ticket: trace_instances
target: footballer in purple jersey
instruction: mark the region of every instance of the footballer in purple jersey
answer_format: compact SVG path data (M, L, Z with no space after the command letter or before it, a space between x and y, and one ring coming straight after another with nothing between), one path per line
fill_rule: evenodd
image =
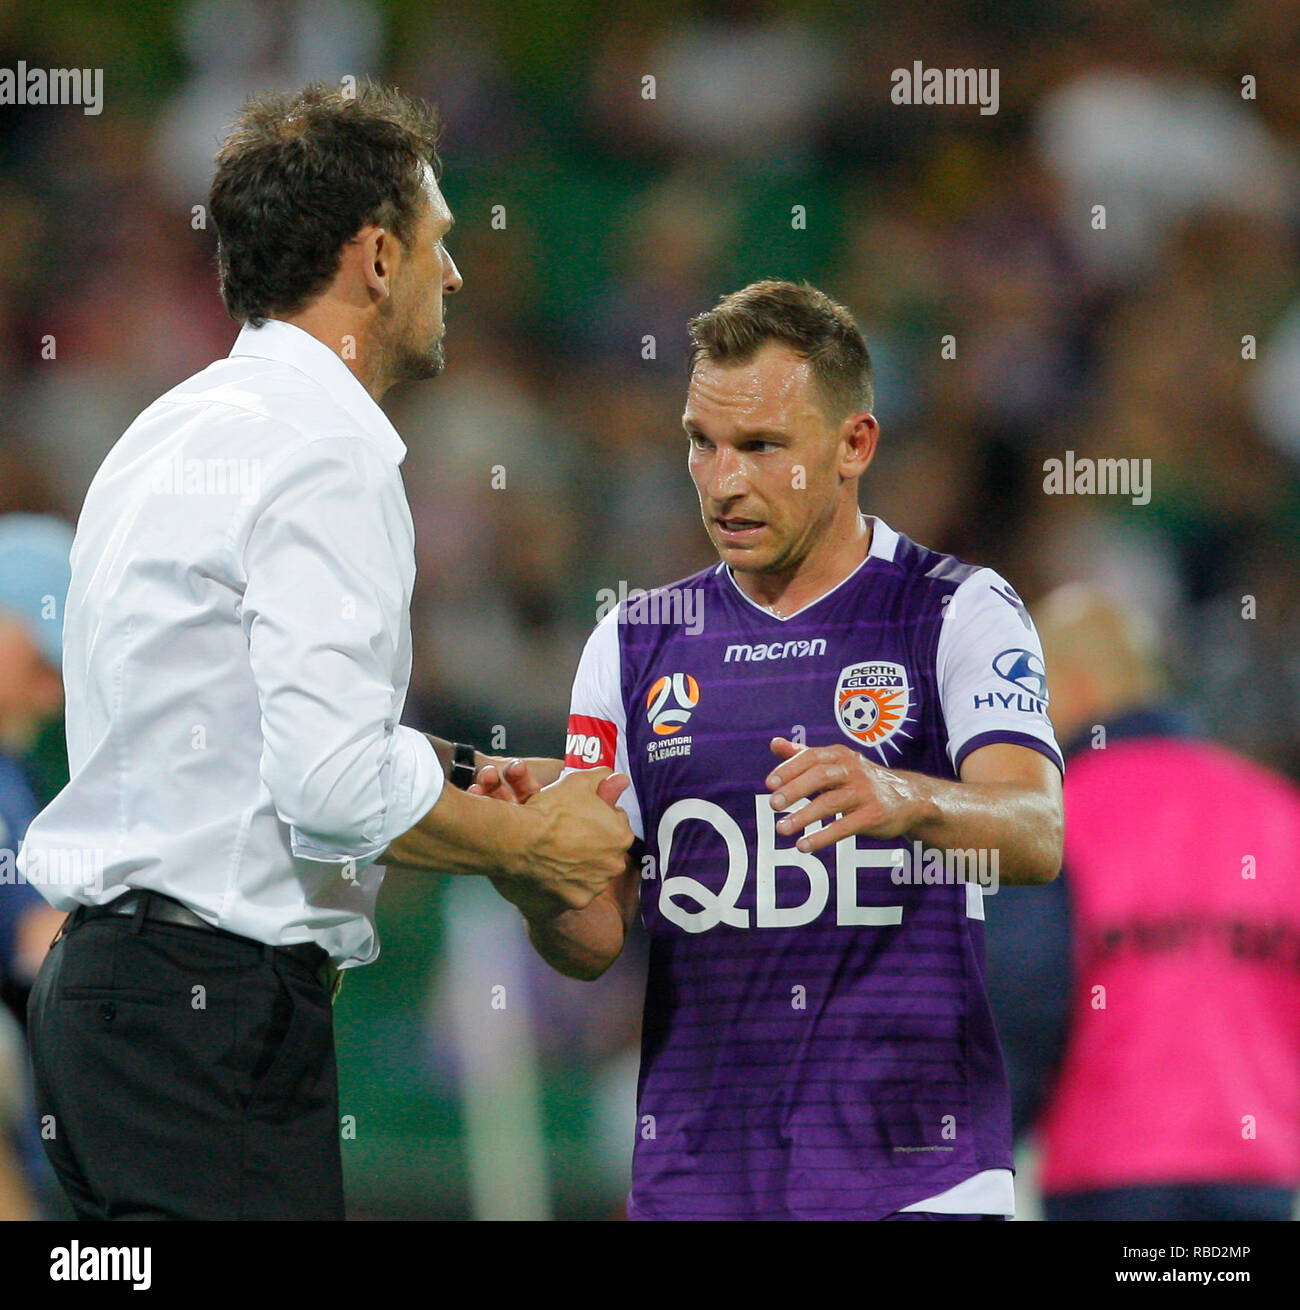
M533 944L560 971L595 978L616 958L637 908L650 936L630 1217L751 1219L1005 1216L1014 1212L1008 1085L983 981L983 887L1050 881L1060 867L1061 759L1048 718L1042 650L1024 604L1000 575L921 547L858 509L858 480L876 452L869 355L849 313L811 287L767 281L737 292L691 323L695 359L684 417L691 473L720 563L681 582L623 602L591 634L575 680L565 763L572 768L611 767L632 781L617 797L639 841L623 874L585 908L526 915ZM486 772L481 789L505 795L507 783Z

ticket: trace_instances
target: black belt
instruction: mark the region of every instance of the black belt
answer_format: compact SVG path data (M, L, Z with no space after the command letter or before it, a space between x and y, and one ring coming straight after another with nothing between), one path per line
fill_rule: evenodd
M80 905L73 911L55 937L56 942L69 931L85 921L109 915L126 916L140 916L143 920L202 930L260 947L266 945L216 927L178 901L156 892L145 890L131 890L102 905ZM270 948L303 965L318 977L332 999L337 995L343 977L324 949L314 943L286 944Z

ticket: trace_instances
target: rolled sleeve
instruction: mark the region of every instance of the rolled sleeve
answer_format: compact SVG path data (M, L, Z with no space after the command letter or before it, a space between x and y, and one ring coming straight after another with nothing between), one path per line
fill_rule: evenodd
M295 825L290 826L291 849L296 857L323 862L338 863L350 860L362 867L372 862L392 841L415 825L436 803L444 786L445 776L431 742L422 732L399 725L395 731L389 758L385 765L392 777L391 802L386 808L386 819L380 840L363 851L341 852L336 842L322 845L318 839Z
M246 586L241 613L260 705L263 742L260 772L296 857L331 863L368 863L427 812L440 795L444 777L429 739L399 723L410 666L409 605L414 582L413 534L398 470L362 443L350 438L323 438L306 444L283 460L259 505L242 551Z

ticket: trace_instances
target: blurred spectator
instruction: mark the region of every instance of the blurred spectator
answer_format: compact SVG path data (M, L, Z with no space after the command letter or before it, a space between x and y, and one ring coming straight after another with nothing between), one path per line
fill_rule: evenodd
M838 69L838 54L816 23L787 13L779 0L725 0L687 14L649 43L637 37L641 19L614 29L593 79L596 113L609 117L611 138L639 131L690 157L721 157L754 167L778 167L798 161L808 147L831 100ZM646 77L654 78L653 95L644 90Z
M1293 159L1278 144L1247 102L1188 73L1093 67L1046 94L1037 113L1038 146L1044 159L1064 178L1065 225L1087 267L1101 280L1133 281L1148 271L1160 252L1165 232L1191 212L1220 209L1278 216L1294 204L1295 169ZM1093 225L1093 206L1105 206L1105 228Z
M160 116L155 136L157 173L169 197L184 207L205 197L211 177L213 156L223 132L248 95L298 86L317 78L335 82L347 75L361 79L373 71L382 37L382 24L375 5L368 0L312 0L311 5L292 0L192 0L179 11L176 32L192 74L185 85Z
M735 204L708 174L685 170L666 178L641 197L617 237L616 275L597 306L597 314L581 326L587 351L610 362L636 366L640 372L657 370L677 385L684 377L687 348L686 321L707 307L707 291L736 221Z
M30 1220L39 1217L30 1185L25 1175L18 1143L26 1128L29 1115L28 1094L23 1074L26 1064L26 1051L21 1029L4 1009L0 1006L0 1221Z
M31 886L16 880L14 853L39 807L25 777L21 761L45 720L59 712L63 699L61 660L63 610L68 583L72 531L60 521L46 516L12 515L0 517L0 987L19 1020L23 1018L26 994L62 918Z
M1048 1219L1289 1219L1300 1174L1300 883L1294 875L1300 844L1300 791L1228 749L1198 739L1163 697L1153 629L1140 613L1077 584L1052 593L1036 607L1049 678L1052 719L1067 756L1065 865L1051 906L1001 893L988 911L988 967L1022 1131L1028 1126L1044 1088L1049 1088L1039 1121L1041 1184ZM1068 1009L1061 1004L1073 959Z
M1296 461L1300 461L1300 301L1289 309L1260 350L1260 365L1252 391L1253 408L1262 431Z
M33 887L16 879L15 853L38 807L21 762L43 724L60 710L63 700L61 671L63 611L70 573L69 556L73 534L63 522L48 516L16 514L0 516L0 994L5 1004L0 1006L0 1218L35 1218L33 1192L42 1192L46 1169L38 1139L27 1081L27 1055L22 1036L27 995L50 943L63 919Z

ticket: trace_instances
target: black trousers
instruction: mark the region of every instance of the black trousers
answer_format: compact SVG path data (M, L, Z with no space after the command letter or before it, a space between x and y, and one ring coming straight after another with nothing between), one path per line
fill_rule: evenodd
M330 997L321 979L303 962L246 938L110 914L74 925L51 947L28 1000L28 1023L38 1115L46 1154L79 1219L340 1219L344 1218L337 1082Z

